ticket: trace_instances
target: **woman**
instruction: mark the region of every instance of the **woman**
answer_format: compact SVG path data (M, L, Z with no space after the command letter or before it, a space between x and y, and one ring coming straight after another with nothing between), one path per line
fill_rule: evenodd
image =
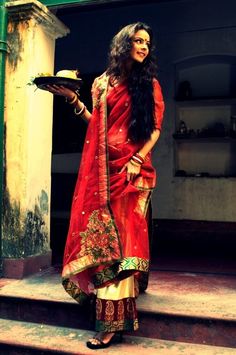
M151 28L139 22L125 27L113 38L107 71L95 80L92 87L93 109L92 115L75 93L68 89L56 86L47 88L53 93L65 96L68 102L75 107L76 114L89 122L80 169L72 204L71 217L65 251L62 277L65 290L80 303L89 295L96 295L96 329L98 333L86 343L89 348L97 349L109 346L114 336L118 332L134 330L138 329L138 323L135 300L138 294L138 279L142 273L148 273L149 265L149 253L148 230L145 216L152 191L156 183L155 171L151 162L151 151L159 137L163 117L164 105L160 86L155 76L156 70L153 54L153 38Z

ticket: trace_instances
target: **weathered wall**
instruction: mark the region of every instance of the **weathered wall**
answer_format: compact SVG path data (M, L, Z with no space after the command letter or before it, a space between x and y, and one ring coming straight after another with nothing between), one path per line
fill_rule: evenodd
M204 55L229 55L236 56L236 32L235 28L236 22L235 16L236 4L234 0L227 0L223 2L219 0L208 0L204 1L188 0L188 1L145 4L144 5L126 6L113 9L99 9L95 11L83 11L79 13L59 13L59 17L71 28L71 36L58 43L56 51L56 63L57 69L68 67L73 68L78 67L82 73L102 72L106 66L107 53L112 36L125 24L141 20L151 25L157 38L157 50L159 62L159 79L162 85L166 104L165 123L160 141L154 153L154 163L157 168L159 177L158 186L153 195L153 210L154 218L207 220L212 221L236 221L236 195L235 190L236 182L235 178L208 179L204 178L180 178L174 177L174 143L171 135L175 130L175 104L174 100L175 92L175 64L187 58Z
M7 63L6 100L6 166L6 181L5 208L3 230L3 250L4 256L25 256L41 252L49 249L49 215L50 175L46 174L50 167L51 160L50 155L46 155L41 145L51 147L51 126L48 130L48 116L51 115L52 99L49 95L43 93L45 105L42 110L38 109L41 99L34 91L36 89L27 85L37 69L40 65L41 58L36 55L38 46L42 47L50 55L45 57L44 62L45 69L52 71L53 65L50 56L53 56L54 45L45 40L45 36L33 20L22 23L9 23L8 30L8 41L11 49ZM42 136L39 132L48 132L47 136Z
M50 250L50 201L51 177L52 118L53 96L40 90L35 91L36 87L28 84L39 73L54 72L54 62L55 37L65 34L68 30L58 21L53 23L47 8L40 7L27 6L27 1L23 1L19 7L17 3L8 3L9 16L8 35L9 53L6 68L5 105L5 174L3 224L3 257L12 258L26 257L30 255L42 254Z

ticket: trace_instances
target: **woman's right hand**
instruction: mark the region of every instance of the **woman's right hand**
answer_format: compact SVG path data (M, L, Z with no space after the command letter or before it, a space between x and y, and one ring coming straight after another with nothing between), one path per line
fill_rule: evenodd
M53 94L61 96L63 96L69 100L70 102L75 97L76 93L70 89L67 88L63 86L53 85L47 85L47 90Z
M84 111L80 114L82 115L84 120L89 121L91 114L87 109L83 102L82 102L78 99L78 95L74 91L63 86L53 85L47 85L47 90L53 94L61 96L64 96L67 100L69 104L73 104L73 107L79 111Z

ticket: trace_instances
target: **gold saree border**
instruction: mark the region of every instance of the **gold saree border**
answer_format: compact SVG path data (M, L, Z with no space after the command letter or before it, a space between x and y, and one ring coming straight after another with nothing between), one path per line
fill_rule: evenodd
M80 304L82 304L87 300L88 296L88 295L81 290L78 286L67 278L67 279L62 280L62 284L66 292L74 299Z
M125 257L127 258L123 258L120 262L116 263L105 269L100 272L96 273L93 277L93 282L95 286L97 288L107 284L113 280L119 278L119 277L122 272L131 271L135 271L146 272L146 274L149 270L149 261L150 260L137 257Z
M65 279L75 275L83 271L84 271L90 267L96 267L100 265L101 265L100 261L96 263L94 259L91 255L87 255L72 261L65 265L62 272L62 278ZM106 260L104 260L102 264L106 265L105 264L111 265L120 260L121 259L114 259L110 258Z
M149 261L150 260L136 257L128 257L121 260L122 261L111 259L103 263L106 264L110 264L107 268L100 272L95 275L93 281L95 281L96 285L100 285L103 283L102 280L105 282L109 281L117 277L118 274L123 271L133 270L145 272L149 272ZM68 278L77 274L87 269L89 264L94 267L100 265L100 263L96 264L93 263L93 259L89 254L79 259L72 261L63 268L62 277L64 279Z
M139 327L138 318L136 318L133 320L116 321L110 322L96 321L95 327L97 332L102 331L110 332L127 331L134 331L138 330Z
M104 283L104 286L113 280L118 278L120 273L128 271L134 271L132 272L138 271L143 272L147 274L149 270L149 260L136 257L127 257L129 258L124 258L121 262L117 262L109 267L100 272L95 275L93 279L94 285L97 288L101 287ZM83 266L79 263L79 260L74 260L69 268L67 265L66 270L63 270L62 284L66 292L80 304L81 304L87 299L89 295L83 292L74 282L70 280L70 276L73 276L82 271L88 268L87 267L83 267L83 270L78 268Z

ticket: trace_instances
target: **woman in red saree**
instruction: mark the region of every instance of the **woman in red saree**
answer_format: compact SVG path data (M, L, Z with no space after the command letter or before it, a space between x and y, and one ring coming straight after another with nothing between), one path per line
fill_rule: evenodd
M87 346L94 349L109 346L113 337L116 332L134 330L138 329L138 321L135 300L138 294L138 280L141 273L149 273L149 247L146 214L151 193L156 183L156 174L151 162L151 150L159 138L163 116L164 106L160 85L155 77L155 67L153 59L153 42L151 29L143 23L137 23L124 27L114 38L111 46L110 61L107 71L94 81L92 89L93 107L92 115L74 93L64 87L53 87L49 88L52 93L66 96L69 102L75 106L76 113L89 121L78 178L74 193L69 230L65 250L62 276L64 289L81 304L90 295L96 295L96 325L97 335L87 342Z

